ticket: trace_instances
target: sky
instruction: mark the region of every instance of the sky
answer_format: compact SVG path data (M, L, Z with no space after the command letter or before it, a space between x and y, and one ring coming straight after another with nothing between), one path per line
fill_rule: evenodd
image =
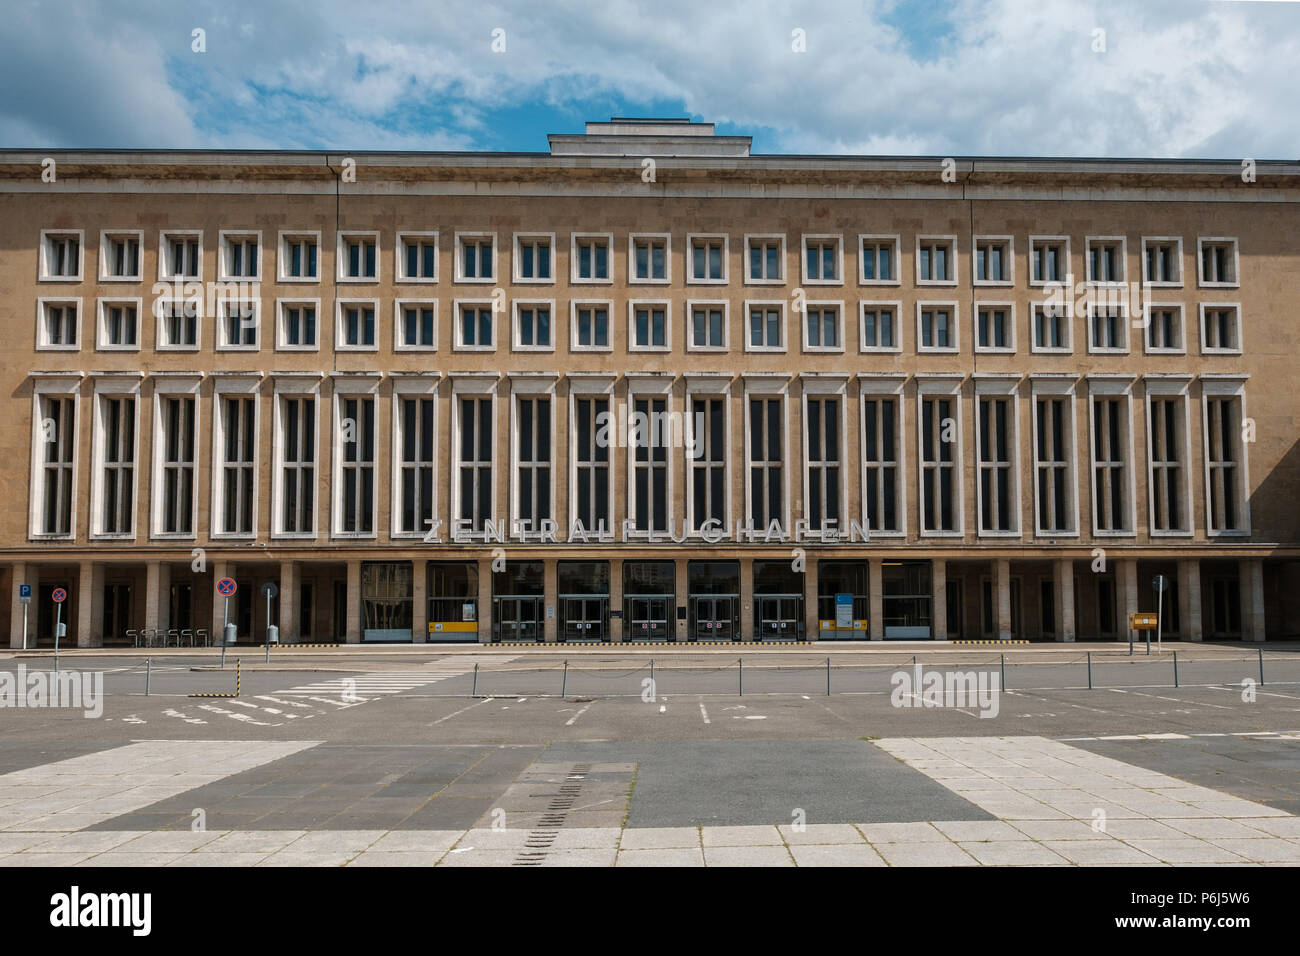
M721 134L752 135L754 153L1188 157L1291 159L1299 157L1300 2L1288 0L847 0L843 2L563 0L381 3L364 0L177 1L173 0L5 0L0 38L0 148L209 148L547 151L546 133L581 133L585 121L621 116L675 116L716 123Z

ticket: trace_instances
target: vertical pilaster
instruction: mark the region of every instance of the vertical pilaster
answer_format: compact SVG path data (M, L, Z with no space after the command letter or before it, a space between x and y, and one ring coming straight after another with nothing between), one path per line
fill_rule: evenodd
M806 641L816 641L820 638L819 589L819 569L817 559L809 557L806 561L804 577L804 627Z
M1246 559L1240 563L1240 577L1242 620L1242 639L1246 641L1261 642L1266 639L1265 612L1262 559Z
M1002 558L994 560L994 588L997 613L996 618L996 632L998 640L1008 640L1012 638L1011 619L1011 586L1009 564L1009 559Z
M620 643L624 640L624 630L625 624L622 616L623 602L623 558L614 558L609 561L609 626L610 630L609 637L611 642Z
M686 616L678 618L676 607L669 610L670 624L678 642L684 642L690 639L689 626L689 571L687 558L675 558L674 563L674 587L676 595L676 606L687 609Z
M491 558L480 558L477 562L477 604L476 608L478 640L482 644L490 644L492 639L492 581Z
M1199 559L1180 559L1178 567L1179 618L1182 632L1181 639L1189 641L1203 641L1203 629Z
M740 570L740 611L739 632L742 641L752 641L756 638L754 623L754 584L753 580L754 568L753 558L741 558L739 562Z
M869 583L869 634L872 641L884 640L882 559L873 557L868 559Z
M428 643L428 602L427 598L428 566L428 559L416 559L411 562L413 567L412 592L412 643Z
M1119 559L1116 563L1116 587L1119 606L1119 619L1116 624L1118 634L1127 635L1130 615L1139 611L1139 594L1137 564L1135 559Z
M561 612L558 599L558 566L556 560L547 558L544 562L544 641L550 643L556 642L558 635L558 623Z
M361 615L362 563L359 559L347 560L346 609L347 618L344 624L345 642L351 644L361 643L362 629Z
M302 623L299 619L300 587L301 589L300 570L296 561L281 561L279 571L279 582L278 587L280 642L296 642L300 640Z
M1060 559L1053 562L1054 626L1057 642L1072 642L1076 641L1074 572L1072 559Z
M947 592L946 559L933 559L932 564L932 636L934 640L945 641L949 639L947 628Z
M102 631L104 575L104 566L101 562L85 561L80 564L79 572L77 630L76 641L78 647L102 646L105 636Z

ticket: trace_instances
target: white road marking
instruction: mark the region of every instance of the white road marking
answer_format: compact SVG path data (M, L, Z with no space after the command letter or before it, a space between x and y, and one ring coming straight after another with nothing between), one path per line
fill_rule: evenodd
M703 720L704 724L710 724L711 722L707 711L703 702L699 702L699 707Z
M585 705L572 717L566 721L566 726L571 726L592 706L592 702L590 702Z
M492 700L492 698L485 698L443 717L431 722L430 726L441 723L469 710L479 706Z

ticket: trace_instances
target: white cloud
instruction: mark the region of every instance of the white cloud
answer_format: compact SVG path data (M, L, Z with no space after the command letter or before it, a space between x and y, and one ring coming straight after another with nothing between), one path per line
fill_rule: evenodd
M310 146L352 148L472 148L503 141L492 125L495 111L535 103L587 115L590 103L680 102L705 119L772 131L767 147L796 152L877 152L953 154L1295 156L1300 124L1291 72L1300 52L1300 5L1048 0L957 0L946 11L942 38L907 25L914 8L885 0L867 0L859 8L828 2L810 4L760 0L729 8L691 0L525 3L367 5L353 0L304 0L277 6L200 5L184 11L154 0L127 11L91 3L61 17L49 4L20 4L8 17L0 48L0 80L13 92L0 107L0 140L9 145ZM208 53L190 53L190 29L207 30ZM806 30L807 53L791 51L793 28ZM506 53L491 52L492 30L506 30ZM1106 52L1092 51L1094 28L1106 30ZM540 138L513 148L545 149Z

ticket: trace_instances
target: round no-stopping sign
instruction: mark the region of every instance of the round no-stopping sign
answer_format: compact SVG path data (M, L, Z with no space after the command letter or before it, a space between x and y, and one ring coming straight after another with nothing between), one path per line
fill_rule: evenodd
M226 597L232 596L236 592L237 588L236 582L232 578L226 577L219 580L217 584L217 589L218 593Z
M66 600L67 594L66 590L62 588L55 588L52 593L52 601L57 604L62 603Z

